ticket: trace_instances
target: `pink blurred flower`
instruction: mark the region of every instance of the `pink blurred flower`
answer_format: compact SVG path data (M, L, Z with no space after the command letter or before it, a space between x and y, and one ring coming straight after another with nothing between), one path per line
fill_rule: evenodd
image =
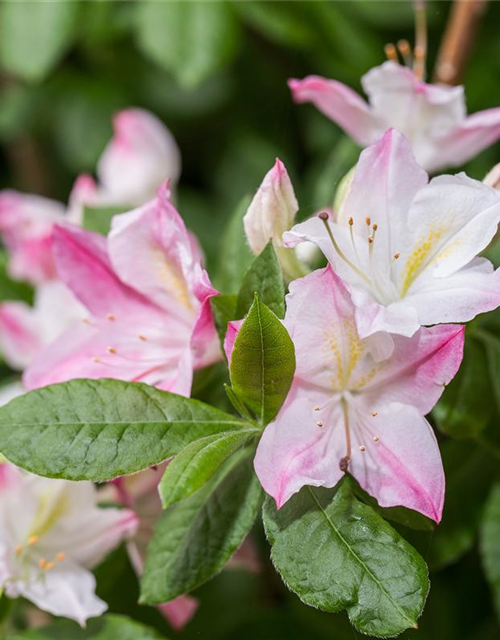
M198 247L187 231L181 218L169 200L168 184L160 189L156 199L138 209L115 217L109 238L68 225L56 227L54 234L54 253L59 275L88 311L89 317L71 328L40 354L25 372L24 380L28 389L78 377L98 378L107 377L143 382L185 395L190 395L193 370L212 364L221 357L209 301L217 293L202 266Z
M288 82L297 103L311 102L328 117L335 122L361 146L365 147L376 141L387 129L394 128L399 130L410 140L418 161L427 171L432 172L448 167L461 165L495 142L500 138L500 108L490 109L466 116L464 88L429 84L417 78L410 68L389 61L370 70L361 80L362 86L369 99L369 103L365 102L355 91L340 82L311 75L302 80L292 79Z
M444 475L438 446L432 429L424 417L433 407L459 367L463 353L464 327L457 325L442 325L428 329L423 328L410 338L394 335L394 349L390 360L378 359L380 334L362 341L356 328L354 303L345 285L329 266L291 283L284 323L295 345L297 367L292 388L276 420L267 427L259 444L255 461L256 472L266 492L275 498L278 508L305 485L333 487L348 469L366 491L376 498L382 507L401 505L419 511L439 523L442 513L444 494Z
M41 609L55 615L73 619L83 626L88 618L101 615L106 609L106 604L95 595L95 579L89 570L99 564L107 554L123 540L133 535L137 527L137 518L132 511L111 508L101 509L97 507L96 492L93 483L46 479L23 472L12 465L5 463L0 466L0 584L9 598L25 597Z

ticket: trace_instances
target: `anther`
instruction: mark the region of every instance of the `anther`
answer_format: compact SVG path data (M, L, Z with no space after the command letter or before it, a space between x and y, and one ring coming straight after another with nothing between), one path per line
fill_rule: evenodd
M65 553L63 552L58 552L56 556L56 560L60 562L65 559Z
M322 427L323 426L323 422L321 421L317 421L316 424L318 427Z
M107 347L107 352L111 354L116 354L117 352L115 348L111 347Z
M376 232L378 228L378 226L375 222L372 227L373 231Z
M375 435L373 438L374 443L375 442L378 442L379 440L379 436Z
M362 445L360 445L359 448L360 451L363 452L366 450L366 447Z
M23 546L21 545L19 545L15 547L14 552L17 555L21 554L23 551Z
M372 417L376 417L378 414L378 412L374 411L372 413Z
M396 253L395 253L393 257L395 261L396 260L399 259L400 255L400 253L398 252Z
M100 363L102 361L99 358L95 357L93 357L92 360L92 362L96 363Z
M39 561L39 566L42 570L45 569L46 569L48 563L47 562L45 558L41 558Z
M374 240L373 236L369 236L368 239L368 243L371 244L372 244Z
M317 405L315 406L314 407L314 411L319 411L320 409L321 408Z
M329 215L327 212L323 211L318 214L318 216L323 222L328 221L329 217Z
M348 224L352 227L354 223L354 221L352 217L351 216L348 220Z
M106 320L107 319L110 321L115 321L115 319L116 319L114 315L110 313L109 312L106 316Z
M371 224L371 219L370 217L366 217L365 220L366 225L369 227Z
M28 538L28 545L30 545L31 546L36 544L39 540L39 536L37 535L33 535Z
M45 570L48 571L52 570L55 566L55 562L53 561L51 561L47 563L45 567Z
M397 48L403 58L404 62L407 66L411 66L412 61L411 58L411 48L409 42L404 39L400 39L397 44Z
M384 50L386 56L388 60L396 62L398 62L398 59L396 47L391 43L389 43L385 45Z
M89 318L86 317L82 319L82 322L88 325L91 325L91 322Z
M138 334L138 338L142 341L147 341L147 339L144 335L140 334Z

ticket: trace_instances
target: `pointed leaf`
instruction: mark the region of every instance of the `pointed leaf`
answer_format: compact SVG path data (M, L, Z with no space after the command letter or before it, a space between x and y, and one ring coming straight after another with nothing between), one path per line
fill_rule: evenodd
M368 506L356 501L347 482L342 482L336 491L305 487L278 511L270 498L266 500L263 513L265 530L272 547L272 561L288 587L307 604L329 612L336 612L346 609L352 624L363 633L380 637L394 636L415 625L424 605L429 586L427 568L422 558L396 531Z
M256 415L262 424L267 424L274 419L286 398L292 382L295 369L295 354L293 342L281 321L255 296L252 306L238 333L231 356L230 375L233 390Z
M285 310L284 297L285 295L283 279L279 262L275 251L271 242L270 242L255 260L248 270L245 276L238 296L236 318L242 318L245 316L252 304L256 293L258 294L261 301L280 318L284 318Z
M253 469L253 449L242 451L234 455L204 487L188 498L170 508L163 514L155 527L154 535L149 547L142 580L141 602L148 604L164 603L196 588L218 573L241 543L252 526L261 506L263 493Z
M201 402L159 390L146 384L122 382L118 380L101 379L97 380L74 380L33 391L15 399L0 409L0 451L13 463L32 472L43 476L76 480L102 481L148 468L176 454L190 443L200 438L217 433L241 429L248 425L234 417Z
M253 437L260 435L261 431L257 429L244 429L240 430L212 435L193 442L180 452L167 467L159 485L159 491L164 509L188 497L204 485L233 453L242 447Z

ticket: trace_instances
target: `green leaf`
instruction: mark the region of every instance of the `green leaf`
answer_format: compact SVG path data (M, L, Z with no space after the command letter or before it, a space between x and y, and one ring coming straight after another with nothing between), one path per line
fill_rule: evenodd
M218 333L222 348L224 347L224 341L227 330L227 326L230 321L238 319L236 308L237 304L237 296L234 294L221 294L210 299L214 320Z
M163 514L155 527L154 534L149 547L142 580L141 603L157 604L169 601L180 595L196 588L218 573L241 543L253 524L262 502L262 490L253 470L253 449L234 454L209 482L190 497L171 507Z
M111 614L98 618L89 619L86 628L82 629L76 622L65 620L60 620L46 627L19 632L13 636L10 636L10 640L135 640L168 640L155 630L125 616Z
M295 368L295 353L293 343L281 321L255 296L252 306L238 333L232 353L230 368L230 377L233 390L240 398L256 415L263 426L273 420L285 400L293 380Z
M128 209L125 205L120 207L104 207L97 208L85 207L83 215L83 228L106 236L110 231L112 218L116 215L123 213Z
M457 439L474 437L480 434L485 428L492 416L494 406L493 402L485 402L484 398L491 398L492 392L488 373L488 365L487 354L484 347L476 337L471 332L470 339L466 340L463 361L458 373L453 380L447 387L442 397L433 411L433 415L440 430L450 436Z
M497 615L500 619L500 508L500 483L496 483L493 487L489 496L480 529L480 549L484 571L489 582L492 592Z
M243 218L251 201L250 196L245 196L240 202L233 214L224 232L221 243L220 250L220 254L215 282L217 287L226 293L238 293L241 281L246 271L253 261L254 257L248 245L244 231L243 222Z
M180 452L167 467L159 485L159 491L164 509L188 497L203 486L232 454L246 444L251 438L261 434L261 430L252 428L212 435L193 442Z
M8 264L9 258L6 252L0 250L0 301L14 300L19 301L23 301L31 304L33 300L33 289L27 283L12 280L8 274Z
M193 441L217 433L241 429L248 425L236 418L201 402L166 392L145 384L106 379L92 380L71 380L71 381L32 391L0 408L0 450L11 462L36 474L49 477L82 480L102 481L148 468L176 454Z
M285 310L284 298L285 294L282 275L280 265L275 251L270 241L263 251L254 261L245 275L238 297L236 317L239 319L244 317L252 305L256 292L264 304L274 313L280 318L284 318Z
M174 75L178 82L187 87L194 87L218 71L231 60L236 51L239 38L238 24L230 6L225 3L199 2L156 2L142 1L137 4L137 34L138 42L145 55Z
M422 558L396 531L368 506L357 501L350 490L349 483L345 481L334 491L305 487L278 511L270 498L266 500L263 513L265 530L272 547L272 561L286 584L307 604L329 612L336 612L346 609L352 624L363 633L380 637L389 637L415 626L423 608L429 587L427 568Z
M75 28L80 8L80 2L42 2L1 2L0 7L0 61L4 70L25 80L32 82L40 81L53 69L71 45L75 35Z

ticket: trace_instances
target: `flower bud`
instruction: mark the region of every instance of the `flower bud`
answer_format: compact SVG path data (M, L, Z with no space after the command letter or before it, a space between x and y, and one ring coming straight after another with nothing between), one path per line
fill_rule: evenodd
M243 221L246 235L252 252L256 255L260 254L270 240L277 249L282 247L282 234L292 227L298 209L298 205L289 176L283 163L278 158L273 168L268 172L253 199L246 213Z

